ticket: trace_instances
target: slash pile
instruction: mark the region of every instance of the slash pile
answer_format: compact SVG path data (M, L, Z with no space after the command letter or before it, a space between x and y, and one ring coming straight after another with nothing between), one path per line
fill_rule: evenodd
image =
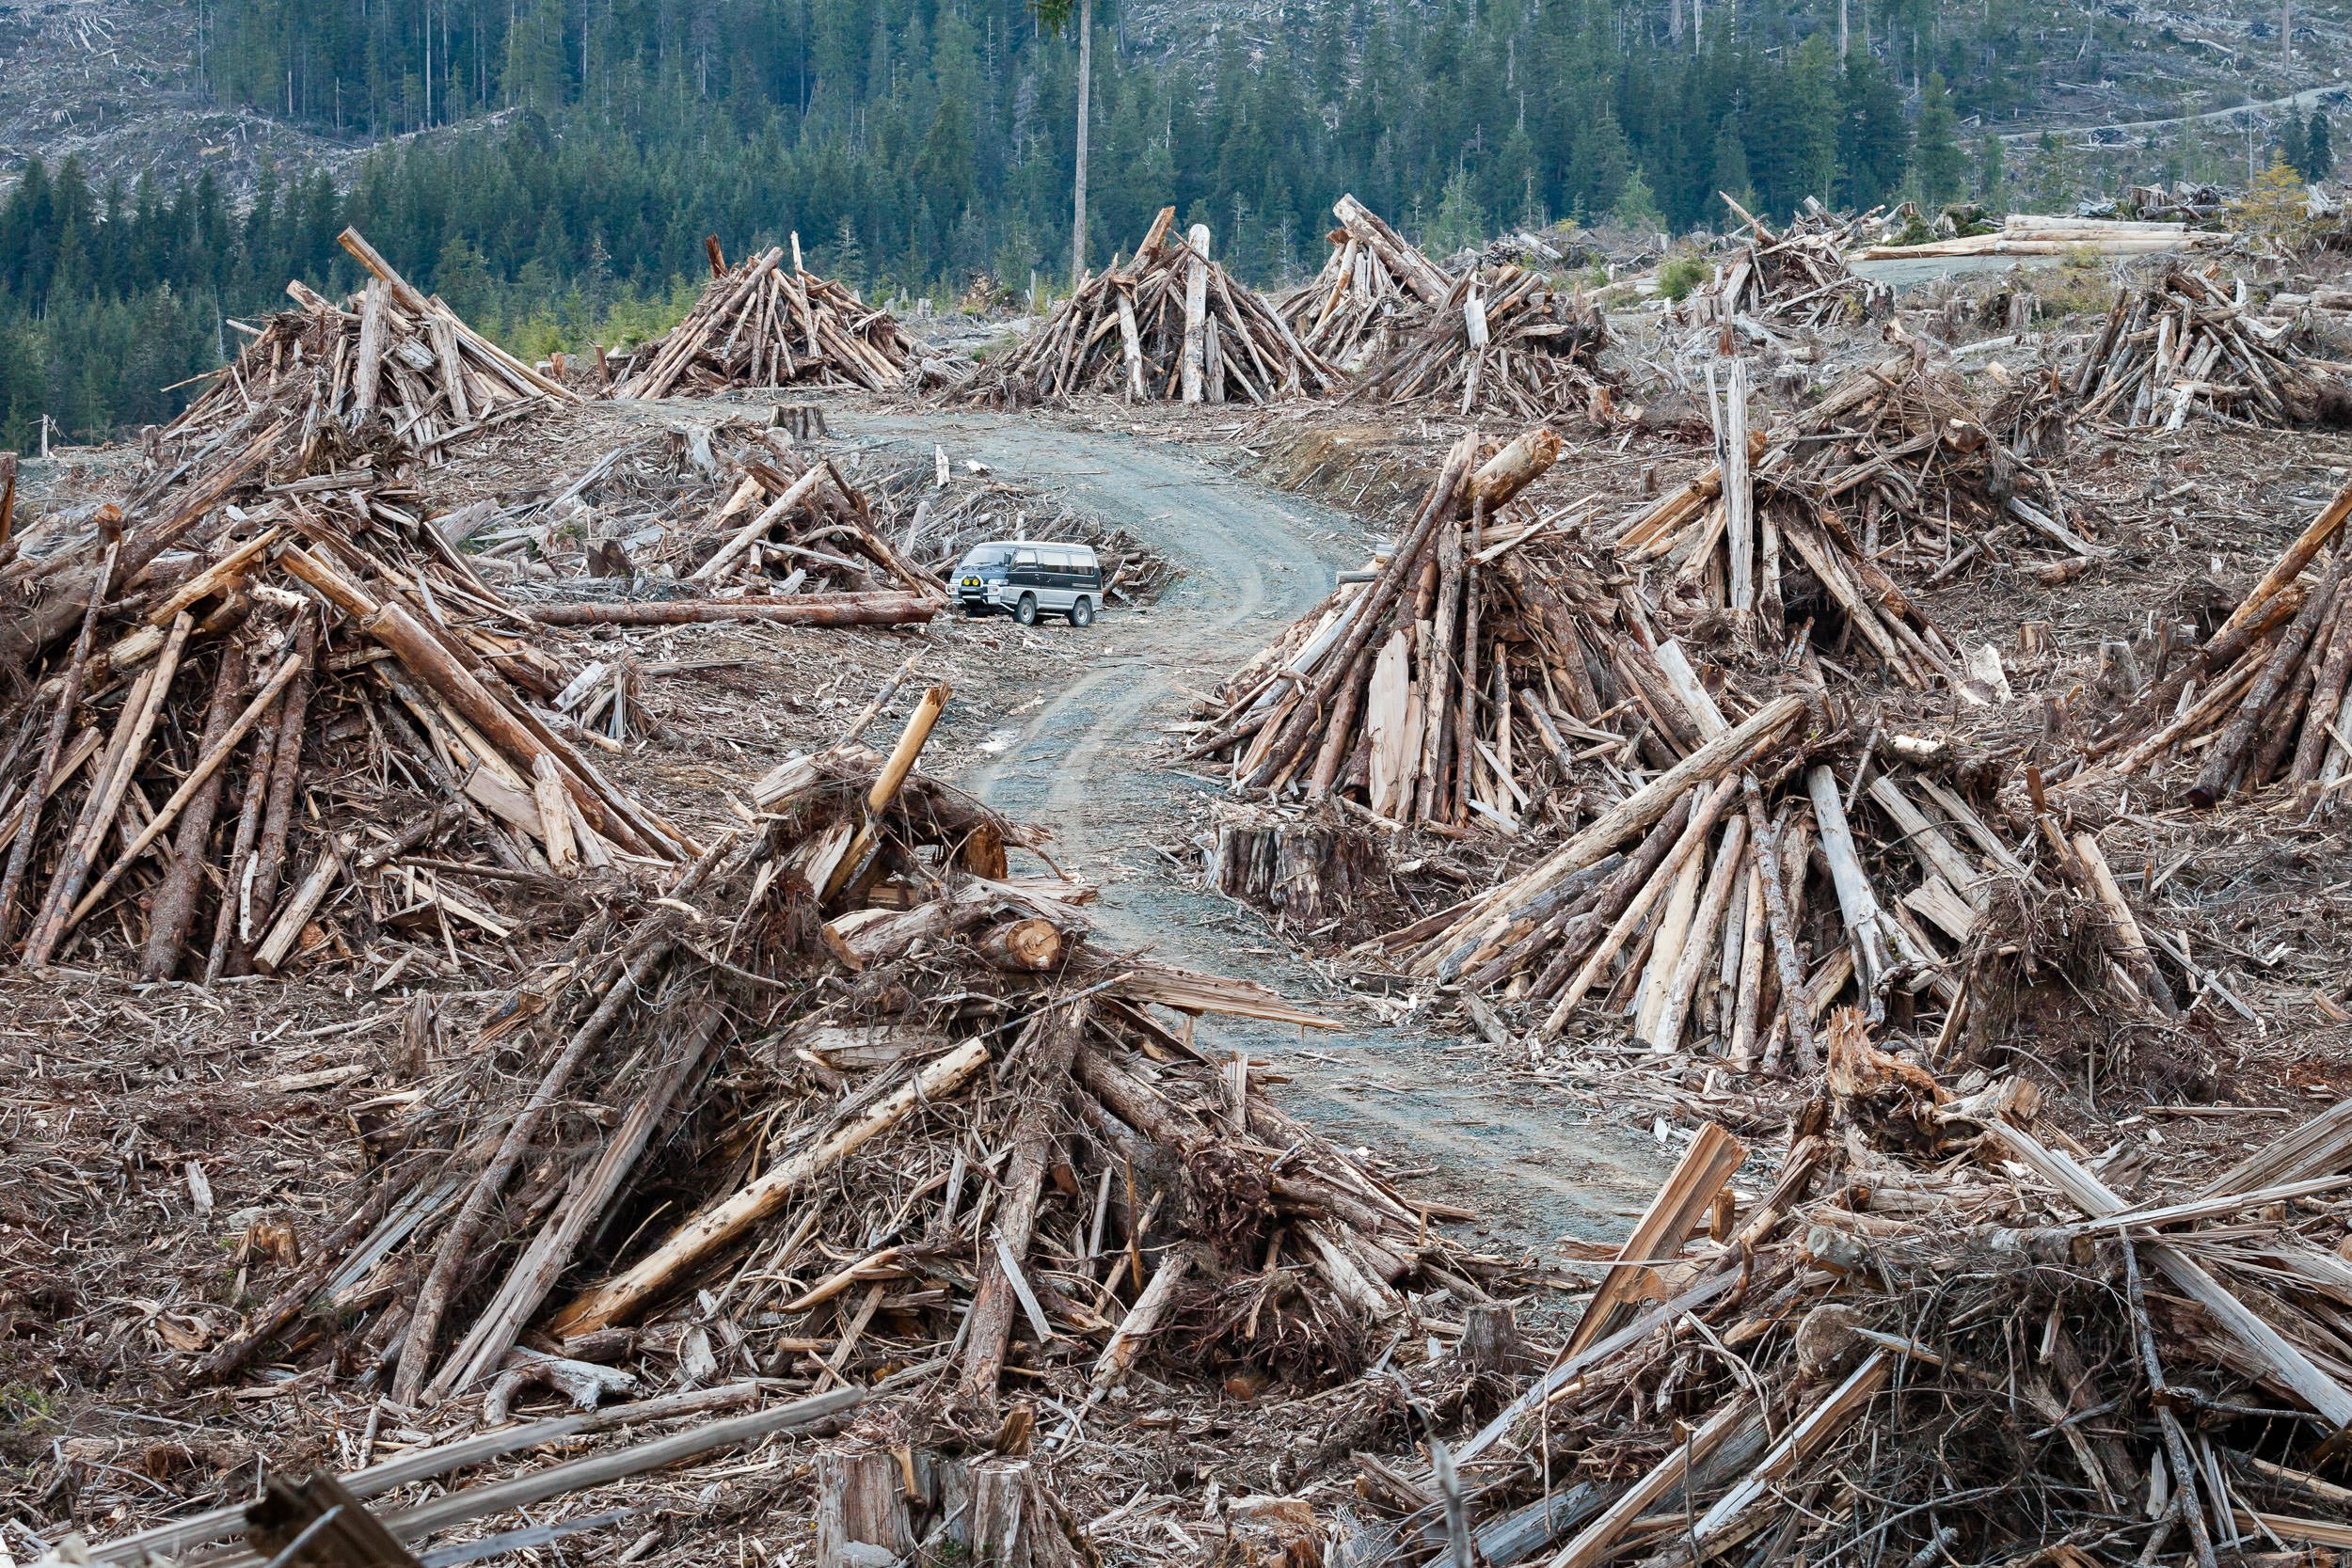
M481 1396L495 1426L524 1384L626 1390L653 1364L674 1362L690 1381L758 1374L816 1389L920 1365L952 1366L961 1394L990 1407L1007 1377L1089 1406L1147 1363L1180 1380L1245 1375L1309 1386L1349 1375L1370 1358L1375 1330L1410 1323L1403 1288L1493 1276L1490 1264L1430 1230L1459 1212L1412 1200L1269 1101L1248 1056L1206 1056L1156 1008L1329 1027L1256 986L1100 949L1078 908L1082 884L1011 876L1006 851L1035 837L913 768L948 694L931 688L887 757L849 745L788 760L757 784L761 827L713 846L661 891L617 889L564 952L492 1008L476 1042L370 1134L372 1164L341 1224L272 1283L268 1300L219 1342L187 1352L194 1376L220 1378L272 1345L278 1360L376 1370L400 1403Z
M2342 1104L2178 1198L2129 1196L2074 1156L2061 1132L2035 1130L2030 1086L2006 1079L1956 1101L1915 1066L1871 1048L1850 1014L1830 1026L1828 1094L1812 1104L1771 1192L1734 1221L1726 1182L1746 1151L1718 1126L1703 1125L1549 1370L1435 1467L1367 1466L1361 1489L1391 1514L1404 1562L1434 1563L1471 1532L1498 1562L1549 1550L1552 1568L1719 1561L2217 1561L2286 1545L2279 1560L2323 1560L2350 1541L2326 1438L2352 1418L2341 1348L2349 1330L2335 1202L2352 1149L2352 1104Z
M1741 317L1774 318L1814 330L1859 320L1891 306L1892 290L1862 278L1849 268L1842 252L1872 216L1868 214L1842 223L1820 214L1802 215L1779 235L1726 196L1723 199L1748 227L1754 236L1733 259L1719 265L1715 282L1700 295L1697 319L1730 324Z
M742 461L742 477L723 504L686 525L665 527L639 556L619 558L627 597L536 608L533 618L549 625L668 625L737 619L834 626L902 624L930 620L948 596L937 577L908 561L877 531L866 498L826 459L804 460L788 448L762 448ZM681 590L695 596L666 596Z
M1550 467L1561 450L1557 436L1542 428L1525 434L1473 468L1479 444L1473 436L1459 440L1395 551L1363 582L1347 584L1227 681L1203 711L1190 756L1229 756L1236 788L1279 798L1297 780L1310 799L1358 798L1376 816L1418 824L1459 824L1475 815L1509 825L1533 800L1513 776L1512 739L1522 709L1549 750L1565 760L1566 748L1555 721L1502 655L1497 625L1532 619L1502 608L1531 605L1554 663L1584 686L1581 621L1608 609L1565 604L1505 555L1543 523L1525 525L1487 544L1485 530L1513 498Z
M1276 309L1304 346L1349 374L1388 356L1402 333L1448 303L1457 281L1353 197L1344 195L1333 205L1340 226L1327 236L1332 251L1318 276L1282 298Z
M339 236L342 246L372 275L368 288L341 309L296 280L287 285L299 309L275 313L215 383L161 433L190 463L262 415L292 420L301 471L312 475L368 461L381 450L392 465L408 460L436 466L464 438L547 406L548 399L578 401L577 396L476 333L439 299L421 294L353 229Z
M2352 398L2341 384L2308 364L2285 341L2288 325L2263 322L2249 305L2243 281L2232 286L2217 265L2199 270L2178 266L2168 268L2140 289L2122 292L2069 377L2082 420L2181 430L2192 410L2272 426L2352 422Z
M2201 809L2256 793L2276 780L2292 785L2297 809L2335 808L2352 762L2343 722L2347 686L2352 684L2352 555L2340 541L2352 513L2352 485L2339 492L2201 644L2182 651L2171 618L2162 621L2158 660L2145 686L2085 749L2081 769L2065 783L2069 793L2141 775L2163 786L2168 763L2195 768L2181 793Z
M264 466L285 431L276 424L194 481L179 502L127 526L118 508L102 511L97 530L6 565L10 598L34 597L0 631L28 677L10 710L0 935L28 967L59 961L81 945L97 964L133 967L149 979L276 970L384 931L418 927L457 958L455 931L500 942L509 923L443 883L443 873L523 879L625 861L668 862L691 849L683 836L608 782L522 698L555 696L567 673L428 522L416 497L390 485L310 488L297 477L267 484Z
M1793 643L1838 641L1844 632L1909 686L1922 689L1938 676L1956 682L1960 660L1923 611L1856 542L1833 502L1883 474L1899 486L1904 477L1884 456L1840 459L1837 446L1805 438L1774 440L1749 429L1744 361L1736 361L1715 423L1718 461L1684 485L1634 515L1616 534L1614 545L1629 567L1657 562L1671 574L1661 601L1689 613L1724 613L1775 640L1788 630ZM1824 427L1881 385L1867 374L1847 384L1812 416ZM1799 465L1836 465L1836 477L1808 483ZM1944 437L1940 428L1928 436L1931 447Z
M694 307L671 332L641 348L623 368L613 396L658 399L674 393L799 385L852 385L876 392L898 390L917 358L916 346L888 311L866 305L848 286L803 270L797 233L790 238L791 267L784 269L785 248L774 246L728 269L714 236L708 243L713 277Z
M1507 264L1475 270L1459 278L1413 331L1404 333L1385 356L1369 365L1347 398L1396 405L1425 401L1447 404L1465 416L1482 408L1527 420L1543 420L1576 410L1600 425L1613 420L1615 376L1600 361L1609 341L1605 315L1597 304L1554 287L1544 274Z
M1170 400L1192 404L1240 401L1263 404L1282 397L1331 389L1337 373L1322 356L1303 346L1273 307L1209 258L1209 230L1198 224L1183 238L1174 233L1175 208L1163 208L1132 261L1086 278L1021 346L956 392L958 400L1015 406L1042 399L1063 400L1086 389L1116 394L1130 402Z

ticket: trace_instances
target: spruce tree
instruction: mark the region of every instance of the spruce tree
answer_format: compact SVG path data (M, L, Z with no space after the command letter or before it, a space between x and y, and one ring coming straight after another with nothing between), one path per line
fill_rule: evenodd
M1912 155L1912 175L1916 195L1922 208L1931 212L1956 198L1963 188L1967 170L1966 159L1956 138L1956 119L1943 75L1931 72L1924 87Z

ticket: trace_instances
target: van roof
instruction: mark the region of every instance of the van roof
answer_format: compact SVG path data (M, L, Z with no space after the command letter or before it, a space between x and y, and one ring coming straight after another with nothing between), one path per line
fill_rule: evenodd
M1000 548L1044 547L1079 551L1090 556L1094 553L1092 546L1082 543L1047 540L985 540L968 546L966 554L976 550Z

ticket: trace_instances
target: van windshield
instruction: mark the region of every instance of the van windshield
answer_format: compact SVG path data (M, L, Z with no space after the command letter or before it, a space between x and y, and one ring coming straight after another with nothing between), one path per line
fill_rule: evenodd
M961 570L969 573L993 568L1001 568L1009 564L1013 555L1013 546L1007 545L983 545L975 547L967 553L961 565Z

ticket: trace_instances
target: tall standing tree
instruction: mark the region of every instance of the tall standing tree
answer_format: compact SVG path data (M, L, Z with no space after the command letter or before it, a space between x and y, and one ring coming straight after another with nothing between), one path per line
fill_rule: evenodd
M1087 213L1091 74L1091 49L1094 0L1032 0L1032 9L1043 32L1058 35L1076 23L1079 54L1074 159L1072 285L1074 290L1086 271Z

